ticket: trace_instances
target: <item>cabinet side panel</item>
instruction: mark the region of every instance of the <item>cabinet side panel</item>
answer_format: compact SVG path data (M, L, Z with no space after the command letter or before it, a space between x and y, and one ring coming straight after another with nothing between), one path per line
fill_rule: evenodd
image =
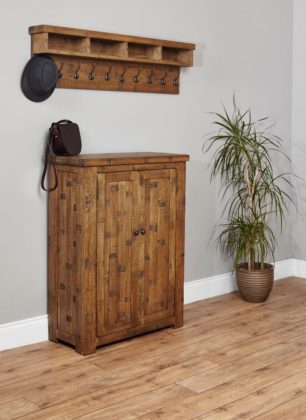
M77 218L76 229L78 233L77 238L77 259L78 263L77 268L76 307L76 322L75 326L76 344L76 350L83 355L89 354L94 352L96 348L96 267L97 263L96 256L97 252L96 247L96 203L97 185L96 168L78 169L77 184L77 197L76 201L77 213Z
M105 174L98 174L98 182L97 189L98 187L97 210L97 336L103 335L105 330L104 327L104 319L105 293L104 280L105 272L104 245L105 219Z
M170 204L169 219L169 256L168 254L169 262L169 300L171 303L171 307L175 307L175 300L176 278L176 221L177 213L176 190L176 183L177 175L176 170L172 169L170 175L170 183L169 200ZM171 311L171 315L173 315L173 311Z
M73 311L74 313L75 278L76 270L75 266L76 260L76 254L74 245L75 227L75 213L74 209L76 204L75 187L75 173L59 172L58 217L58 229L57 233L58 237L58 303L59 329L63 332L71 335L75 334L73 325L75 321Z
M177 205L176 228L176 276L175 299L175 328L179 327L183 325L183 315L184 293L184 258L185 236L185 167L186 167L185 163L177 163Z
M50 341L57 341L57 327L58 329L57 308L57 209L58 189L48 194L48 303L49 337ZM49 185L54 185L55 178L53 169L49 166L48 178L49 180Z

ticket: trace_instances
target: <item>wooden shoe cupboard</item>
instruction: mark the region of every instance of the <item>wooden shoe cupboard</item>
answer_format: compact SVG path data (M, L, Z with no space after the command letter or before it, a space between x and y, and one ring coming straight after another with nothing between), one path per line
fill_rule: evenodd
M183 323L184 223L185 187L185 165L189 157L185 155L158 153L132 153L128 154L110 154L82 155L73 157L55 156L50 157L56 168L59 185L57 189L49 194L48 235L48 291L49 337L52 341L64 341L74 346L77 352L86 355L94 352L97 346L168 326L180 327ZM54 174L51 166L49 170L50 186L54 183Z

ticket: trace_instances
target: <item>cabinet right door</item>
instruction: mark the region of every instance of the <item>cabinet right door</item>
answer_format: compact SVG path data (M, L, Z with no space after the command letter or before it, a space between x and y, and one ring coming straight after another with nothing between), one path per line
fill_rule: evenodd
M140 305L140 317L142 323L154 322L174 315L175 279L175 246L176 224L176 169L166 169L164 170L153 170L141 171L139 174L139 203L138 214L140 225L140 232L138 254L138 282Z

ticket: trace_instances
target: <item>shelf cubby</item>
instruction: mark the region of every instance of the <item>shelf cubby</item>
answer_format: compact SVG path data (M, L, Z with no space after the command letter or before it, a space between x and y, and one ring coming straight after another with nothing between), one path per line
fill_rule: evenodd
M107 55L113 57L118 57L123 58L127 56L127 42L123 41L118 41L101 39L97 38L91 38L90 43L90 53L95 54Z
M48 37L48 48L51 50L69 51L73 52L88 53L89 51L89 43L90 39L86 37L77 36L73 36L57 34L50 33Z
M168 47L163 47L162 52L162 61L175 63L176 64L182 66L192 66L193 59L193 55L191 50L187 50Z
M143 44L132 43L128 43L128 54L129 58L143 59L155 61L162 61L162 47L160 46L154 46Z

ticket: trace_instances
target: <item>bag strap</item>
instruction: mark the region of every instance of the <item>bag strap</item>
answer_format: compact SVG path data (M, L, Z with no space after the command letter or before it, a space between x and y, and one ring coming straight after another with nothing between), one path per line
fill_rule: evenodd
M44 191L49 192L51 192L55 190L58 186L58 179L56 169L53 162L51 162L53 169L55 177L55 184L54 186L49 188L44 186L45 182L45 179L47 171L49 160L50 151L52 151L52 144L51 146L52 138L52 131L50 128L49 135L49 136L46 148L44 160L44 167L41 179L41 187Z
M63 123L72 123L72 121L64 119L59 121L53 124L57 125Z
M49 188L44 186L49 160L49 154L53 152L52 149L52 137L54 133L54 131L58 130L59 125L63 123L72 123L72 121L64 119L52 124L49 130L49 136L46 148L44 159L44 166L42 175L41 180L41 187L44 191L49 192L51 192L55 190L58 186L58 179L56 169L54 164L52 161L51 164L54 172L55 178L55 182L54 186Z

